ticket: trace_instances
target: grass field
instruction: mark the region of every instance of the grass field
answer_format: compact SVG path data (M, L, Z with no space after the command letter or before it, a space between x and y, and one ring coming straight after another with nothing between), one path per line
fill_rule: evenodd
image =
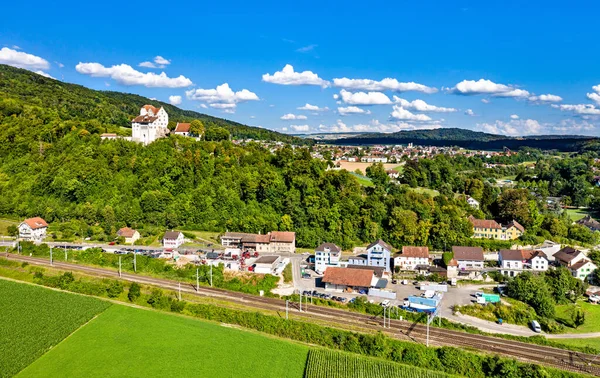
M573 346L584 347L589 347L597 349L595 350L600 350L600 338L574 338L572 339L553 339L552 341L559 343Z
M306 346L245 331L180 316L118 305L113 305L99 316L36 361L20 373L18 377L67 377L71 376L100 377L179 377L184 376L209 377L303 377L308 351Z
M576 329L567 327L566 331L570 333L583 333L600 332L600 305L595 305L582 300L577 303L584 310L585 316L585 323ZM571 324L572 320L571 315L573 307L569 305L558 305L556 308L556 318L567 324Z
M573 222L577 221L583 218L588 215L592 215L592 217L596 218L589 211L582 209L567 209L566 211Z
M4 280L0 280L0 377L11 377L24 368L96 315L110 306L109 302L87 297L59 292L31 285Z
M367 177L362 175L358 175L358 174L352 171L349 173L356 177L359 183L364 186L371 187L375 185L370 181L372 180Z
M339 163L341 169L345 169L350 172L355 172L358 168L364 175L366 172L366 168L374 164L375 163L354 162L340 161ZM395 169L401 167L401 164L395 163L385 163L383 165L386 170L391 169Z
M19 222L14 220L4 219L0 219L0 235L8 236L7 228L8 226L13 225L18 226Z
M419 187L415 188L408 188L418 193L424 194L428 194L433 197L435 197L439 195L439 192L436 190L422 187Z
M439 372L368 357L341 352L320 349L310 350L305 372L304 378L413 378L446 378L451 376L445 373Z

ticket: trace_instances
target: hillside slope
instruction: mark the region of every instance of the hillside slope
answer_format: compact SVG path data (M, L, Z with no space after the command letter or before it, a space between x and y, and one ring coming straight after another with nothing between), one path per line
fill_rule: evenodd
M93 90L79 85L71 84L44 77L33 72L5 65L0 65L0 111L6 115L10 115L7 110L23 110L23 106L33 106L53 110L53 120L88 122L93 120L102 126L100 132L111 131L118 132L120 127L130 128L130 119L139 114L140 106L147 104L158 106L163 106L169 115L169 119L178 122L184 122L196 119L203 121L206 127L219 126L228 129L233 136L239 138L248 138L264 140L273 140L294 143L307 144L306 140L265 129L254 127L192 111L184 110L163 102L152 100L142 96L118 92Z

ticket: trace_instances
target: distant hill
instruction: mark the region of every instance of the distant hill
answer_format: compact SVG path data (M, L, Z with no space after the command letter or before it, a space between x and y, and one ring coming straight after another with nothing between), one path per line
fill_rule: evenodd
M139 114L140 107L146 104L157 106L163 106L169 115L169 119L178 122L184 122L199 118L207 127L218 126L228 129L233 137L280 141L292 143L306 144L310 141L259 127L254 127L192 111L184 110L169 104L137 95L111 91L103 91L93 90L79 85L66 83L39 75L30 71L0 64L0 100L16 100L14 106L21 106L25 105L38 106L55 110L56 120L88 122L94 120L103 125L111 125L119 127L131 128L130 120Z
M322 135L308 136L316 140L324 140L328 143L342 145L400 144L412 143L416 145L451 146L457 146L470 149L500 150L504 148L517 149L523 147L529 147L547 150L555 149L561 151L577 151L591 143L600 141L597 137L565 135L548 135L517 137L510 137L457 128L439 128L441 129L403 131L392 133L365 133L357 135L346 135L342 138L332 139L330 135Z

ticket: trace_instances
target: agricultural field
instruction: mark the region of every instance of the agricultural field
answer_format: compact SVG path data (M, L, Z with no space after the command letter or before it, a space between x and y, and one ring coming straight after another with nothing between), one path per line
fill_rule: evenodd
M374 163L355 162L339 161L340 169L345 169L350 172L355 172L358 168L364 175L366 172L366 168L374 164ZM401 169L402 164L396 163L387 163L383 165L386 170L399 168Z
M439 195L439 191L432 189L420 187L415 187L417 188L409 188L409 189L421 194L427 194L431 196L431 197L435 197Z
M341 352L321 349L312 349L309 353L304 378L416 378L447 378L452 376L444 373L368 357Z
M211 323L177 315L113 304L109 309L48 352L20 373L18 377L67 377L71 376L100 377L175 377L185 376L206 377L303 377L308 351L307 346L228 326Z
M110 306L109 302L88 297L55 291L31 285L4 280L0 280L0 377L9 377L14 375L55 346L81 326Z

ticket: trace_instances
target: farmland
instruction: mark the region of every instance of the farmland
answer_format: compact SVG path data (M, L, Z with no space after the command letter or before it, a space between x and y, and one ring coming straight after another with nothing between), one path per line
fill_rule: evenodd
M0 280L0 357L0 377L12 376L24 368L96 315L111 305L107 302L92 298L59 292L30 285L17 283L5 280Z
M118 305L113 305L98 317L22 371L19 377L61 376L114 377L119 376L162 377L173 376L220 377L302 377L309 347L271 337L266 337L255 333L175 315Z
M345 169L350 172L354 172L359 169L364 175L366 172L366 168L374 164L373 163L359 162L355 162L342 161L338 162L340 169ZM383 165L386 170L390 169L394 169L399 171L402 164L394 163L385 163Z
M447 374L392 362L340 352L318 349L314 349L309 352L306 369L305 378L400 378L446 378L451 376Z

